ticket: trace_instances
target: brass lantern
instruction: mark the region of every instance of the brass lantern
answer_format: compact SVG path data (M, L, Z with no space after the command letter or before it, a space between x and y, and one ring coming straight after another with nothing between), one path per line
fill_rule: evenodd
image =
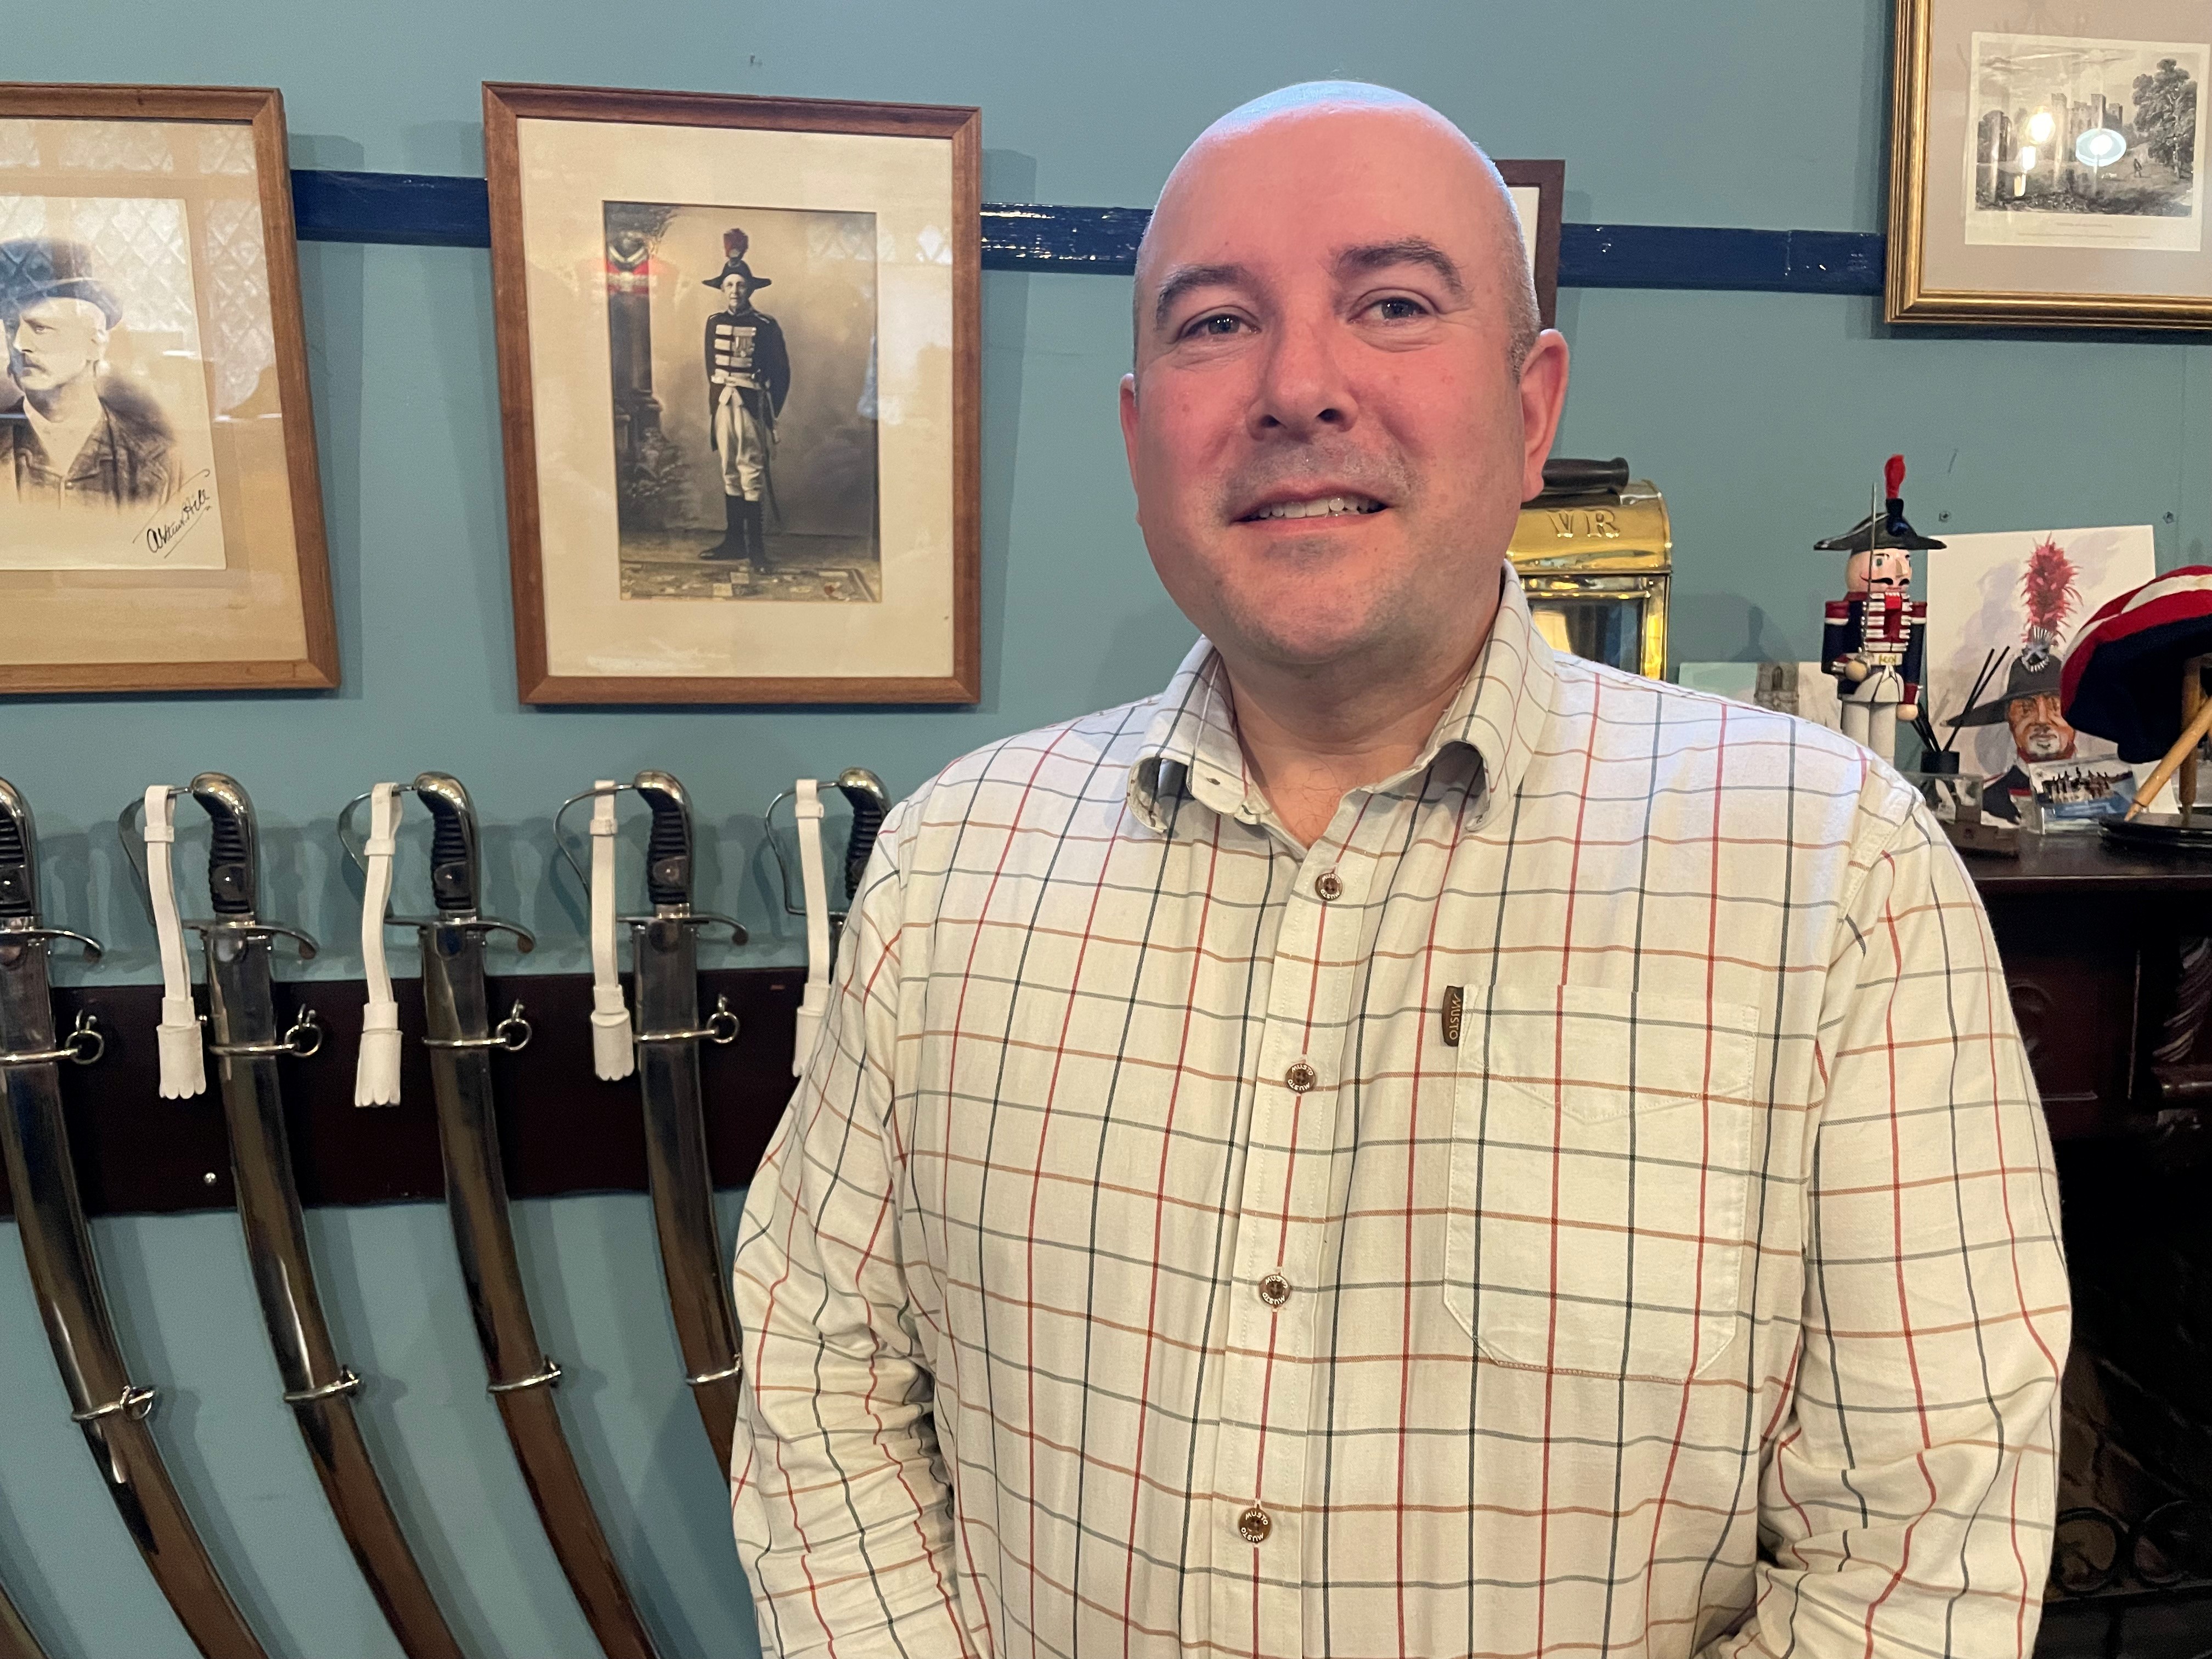
M1608 462L1558 459L1546 462L1544 492L1523 506L1508 554L1524 586L1535 628L1556 649L1659 680L1665 678L1671 538L1668 514L1662 495L1649 481L1632 481L1625 459Z

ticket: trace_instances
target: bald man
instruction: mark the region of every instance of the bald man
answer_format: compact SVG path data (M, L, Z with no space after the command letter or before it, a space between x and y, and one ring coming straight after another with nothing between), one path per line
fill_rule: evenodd
M1435 111L1378 88L1294 87L1216 122L1170 175L1141 249L1121 422L1144 539L1164 586L1206 635L1161 696L1000 743L953 763L888 819L848 929L833 1011L750 1194L735 1267L748 1383L733 1457L733 1517L767 1647L781 1654L975 1655L2021 1655L2033 1640L2051 1540L2057 1388L2069 1319L2047 1139L1984 919L1957 860L1911 790L1857 747L1815 727L1554 653L1535 630L1504 553L1559 421L1568 348L1539 326L1508 197L1483 155Z

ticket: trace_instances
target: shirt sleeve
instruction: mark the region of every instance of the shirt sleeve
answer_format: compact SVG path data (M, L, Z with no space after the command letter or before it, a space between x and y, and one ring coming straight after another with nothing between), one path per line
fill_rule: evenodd
M1842 927L1828 979L1819 1053L1828 1076L1806 1154L1803 1330L1790 1406L1769 1439L1761 1489L1761 1559L1753 1612L1712 1654L1862 1658L1865 1655L2027 1656L2034 1642L2053 1536L2060 1384L2071 1318L2050 1143L1985 915L1957 855L1917 800L1874 853Z
M732 1519L738 1549L752 1586L763 1650L772 1655L855 1654L952 1656L970 1652L957 1612L951 1503L932 1417L933 1383L905 1288L896 1196L899 1160L890 1131L897 1018L900 885L896 864L899 811L884 828L844 935L831 1006L814 1054L751 1186L740 1228L732 1279L747 1365L732 1455Z

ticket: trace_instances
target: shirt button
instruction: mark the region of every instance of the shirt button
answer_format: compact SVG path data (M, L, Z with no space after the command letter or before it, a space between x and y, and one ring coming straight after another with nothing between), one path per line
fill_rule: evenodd
M1285 1075L1285 1085L1294 1093L1303 1094L1313 1089L1317 1081L1317 1073L1309 1063L1302 1060L1292 1064Z
M1242 1512L1237 1518L1237 1528L1239 1534L1247 1542L1255 1545L1264 1542L1272 1531L1272 1520L1266 1511L1255 1505Z
M1342 884L1338 875L1334 870L1322 872L1315 880L1315 890L1322 902L1333 902L1340 897L1343 890Z
M1291 1287L1286 1277L1279 1272L1270 1272L1259 1280L1256 1288L1257 1295L1263 1304L1271 1308L1279 1308L1286 1303L1291 1294Z

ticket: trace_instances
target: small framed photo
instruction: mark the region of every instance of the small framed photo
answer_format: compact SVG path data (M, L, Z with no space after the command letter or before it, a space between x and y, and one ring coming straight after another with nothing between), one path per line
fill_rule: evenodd
M980 112L972 108L486 84L485 126L520 696L532 703L961 703L980 696L979 481Z
M280 94L269 88L0 85L0 694L334 687L339 672L306 364L285 125Z
M2206 234L2204 81L2212 70L2212 6L2201 0L2085 0L2058 18L1994 0L1897 0L1887 301L1889 321L2141 327L2212 327L2212 245Z

